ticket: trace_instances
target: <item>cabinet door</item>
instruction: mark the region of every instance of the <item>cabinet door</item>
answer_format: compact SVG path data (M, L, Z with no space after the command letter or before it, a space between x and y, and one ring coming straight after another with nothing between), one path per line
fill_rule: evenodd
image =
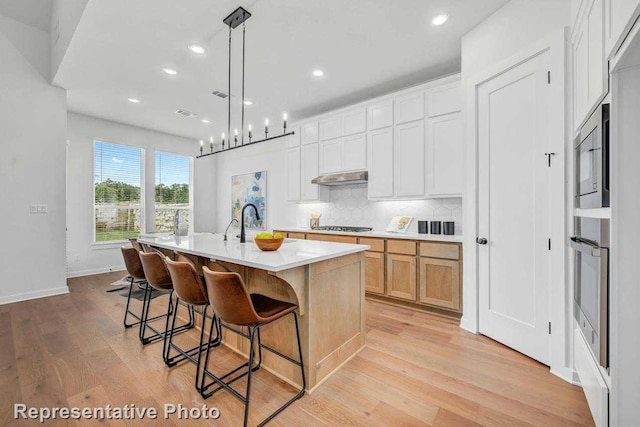
M368 198L374 198L393 197L393 136L392 129L389 128L368 133L367 151L368 179Z
M394 99L394 124L400 124L422 119L424 118L424 96L423 92L417 92Z
M323 174L342 171L341 162L341 138L326 141L322 141L319 145L320 153L319 161L320 159L320 173Z
M416 302L416 277L417 273L416 266L416 257L407 255L387 254L387 277L386 286L387 284L386 294L390 296Z
M425 171L427 175L427 194L432 197L443 196L461 196L463 189L463 178L464 174L463 159L463 135L462 122L460 112L427 119L427 151Z
M363 107L363 109L356 110L345 113L342 118L342 135L345 136L363 132L366 131L366 111Z
M318 199L318 185L311 183L311 180L315 178L319 175L318 144L311 144L301 146L301 174L302 178L301 189L301 200L308 201Z
M368 110L368 129L373 130L385 127L390 127L393 123L393 105L391 100L385 101L370 105L367 110Z
M608 76L607 63L604 56L604 32L603 28L604 18L604 11L603 0L584 0L579 22L572 40L572 51L574 63L573 71L574 91L574 126L576 130L588 116L590 112L599 102L608 90Z
M301 168L300 147L295 148L286 149L286 170L287 192L287 201L299 201L301 196Z
M605 0L605 59L611 58L615 53L619 46L630 29L637 16L637 9L640 4L640 0Z
M421 257L419 260L420 266L419 289L419 302L437 306L458 311L461 309L460 296L461 287L459 261L428 258Z
M360 134L342 138L342 170L345 171L360 170L366 168L366 134Z
M425 93L428 117L433 117L454 112L458 112L462 110L462 96L459 82L450 83L431 88Z
M301 140L302 144L310 144L318 142L318 122L311 122L313 123L308 123L301 126Z
M394 127L394 193L396 197L424 197L425 193L425 154L424 131L424 124L422 120Z
M340 117L333 117L320 121L319 126L319 133L321 141L333 139L341 137L341 122Z
M365 290L366 292L384 295L385 291L385 272L384 253L367 251L365 254Z
M288 148L292 148L299 147L300 145L300 131L299 127L293 127L289 129L288 130L288 131L292 131L295 133L293 135L289 135L286 139L286 147Z

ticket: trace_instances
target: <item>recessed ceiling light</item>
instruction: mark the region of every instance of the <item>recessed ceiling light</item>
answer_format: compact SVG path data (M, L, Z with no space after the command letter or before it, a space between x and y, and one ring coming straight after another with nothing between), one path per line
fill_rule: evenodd
M319 69L317 69L312 72L312 75L316 77L320 77L324 76L324 71Z
M441 14L436 16L432 19L432 25L437 26L439 26L443 24L448 21L449 17L449 16L445 14Z
M139 99L135 98L128 98L128 101L132 103L140 103L141 101Z
M244 103L245 105L249 106L253 104L254 103L250 100L245 100Z
M161 69L167 74L172 75L176 75L177 73L177 71L173 69L165 67Z
M209 124L210 122L210 120L206 119L202 119L202 121L201 119L202 123Z
M188 46L189 50L190 50L194 53L199 54L203 54L205 51L204 47L200 46L202 45L194 44L192 44Z

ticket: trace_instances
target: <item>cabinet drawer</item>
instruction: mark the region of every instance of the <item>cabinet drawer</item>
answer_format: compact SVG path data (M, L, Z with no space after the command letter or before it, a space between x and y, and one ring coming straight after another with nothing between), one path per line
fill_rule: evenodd
M332 242L345 243L356 244L358 239L354 236L337 235L315 234L311 233L307 235L307 240L314 240Z
M359 238L359 244L368 245L371 247L370 251L375 252L384 252L384 241L383 239L373 238L361 238L363 237Z
M306 236L305 233L289 232L287 237L295 239L305 239Z
M392 240L387 240L387 251L390 253L402 254L411 255L416 255L417 251L416 242L414 241Z
M437 258L449 259L454 260L458 260L460 256L459 245L455 244L441 243L428 243L424 242L420 244L420 256L426 257Z

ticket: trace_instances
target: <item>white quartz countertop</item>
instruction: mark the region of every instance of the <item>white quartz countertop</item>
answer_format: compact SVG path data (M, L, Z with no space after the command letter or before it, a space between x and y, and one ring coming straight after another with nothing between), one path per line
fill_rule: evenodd
M276 272L314 263L368 250L369 245L362 245L294 239L285 239L278 251L261 251L254 242L252 237L247 236L247 243L240 243L235 238L225 242L222 234L200 233L196 233L183 237L165 234L159 235L142 235L138 238L139 242L171 250L178 251L208 258L214 260L224 261L255 268Z
M450 242L463 243L463 235L439 235L412 233L394 233L381 231L351 232L329 231L306 228L294 227L275 227L274 230L290 232L309 233L343 235L366 237L374 237L390 239L401 239L427 241Z

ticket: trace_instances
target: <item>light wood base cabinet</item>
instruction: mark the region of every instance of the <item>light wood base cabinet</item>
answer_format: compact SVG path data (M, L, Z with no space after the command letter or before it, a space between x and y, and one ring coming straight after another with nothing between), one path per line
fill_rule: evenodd
M419 302L445 308L447 308L457 311L461 311L460 291L460 265L459 261L420 257L419 260Z
M416 301L416 257L409 255L387 254L387 290L386 295L393 297L404 299L412 301Z
M385 294L385 257L384 253L367 251L365 254L365 292L372 293L383 295Z

